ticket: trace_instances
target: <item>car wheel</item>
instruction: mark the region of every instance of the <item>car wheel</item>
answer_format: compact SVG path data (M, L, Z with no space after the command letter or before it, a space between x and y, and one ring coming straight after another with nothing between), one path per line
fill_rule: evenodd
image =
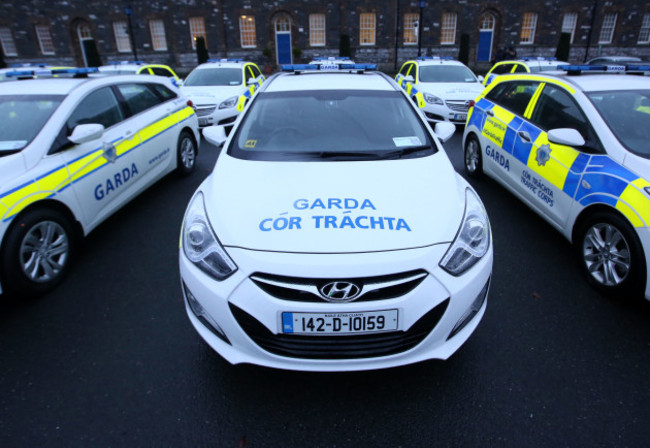
M482 160L480 144L476 136L472 135L469 135L466 141L464 151L464 163L465 171L470 177L477 178L482 175Z
M182 131L179 137L177 148L177 170L180 175L186 176L193 172L195 166L197 154L198 152L196 143L189 131Z
M61 213L53 209L42 208L29 211L17 217L5 236L5 243L0 259L2 265L3 285L9 292L23 296L35 296L46 292L54 288L65 276L69 268L74 251L74 236L73 227L69 220Z
M578 231L574 244L581 268L591 284L606 294L618 298L628 298L641 295L645 284L645 260L640 240L631 226L623 217L614 214L601 212L593 215L583 222Z

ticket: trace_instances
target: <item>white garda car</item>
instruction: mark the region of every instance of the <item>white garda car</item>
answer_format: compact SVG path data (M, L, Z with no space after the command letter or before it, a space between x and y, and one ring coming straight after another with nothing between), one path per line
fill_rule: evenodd
M170 171L188 174L193 170L200 137L196 115L188 102L167 78L137 76L82 78L64 78L64 76L85 76L91 69L50 70L49 79L28 79L0 84L0 291L22 296L39 294L49 290L60 282L69 268L75 253L75 243L123 205ZM47 75L44 69L33 76ZM14 76L23 77L22 71Z
M396 76L396 81L422 110L428 121L433 122L449 122L464 125L466 120L470 102L476 98L482 91L484 87L481 82L468 67L453 58L437 57L421 57L405 62Z
M476 177L484 173L495 179L571 241L583 273L590 283L601 291L617 298L640 297L650 298L650 139L650 81L648 77L624 73L650 73L650 66L615 66L561 65L556 72L500 75L490 84L472 107L463 138L465 168L468 175Z
M183 83L181 90L195 105L200 127L215 125L227 125L231 127L246 103L255 91L261 86L265 79L257 65L251 62L246 62L239 59L221 59L209 61L196 67L187 77Z
M202 135L214 145L224 145L214 169L192 197L183 221L179 262L187 314L202 338L229 362L307 371L342 371L386 368L434 358L447 359L469 338L485 312L493 259L490 227L487 214L477 194L453 168L440 142L452 137L455 125L440 122L434 134L414 105L394 81L370 65L342 64L340 71L321 71L307 65L286 67L263 84L226 140L224 127L205 128Z

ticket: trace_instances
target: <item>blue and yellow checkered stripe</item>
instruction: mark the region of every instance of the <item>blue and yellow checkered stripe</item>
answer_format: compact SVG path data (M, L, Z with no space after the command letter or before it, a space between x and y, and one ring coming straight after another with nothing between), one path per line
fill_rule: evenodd
M585 207L597 203L610 205L618 210L636 227L650 226L650 199L643 189L650 186L649 182L605 155L589 155L566 146L550 143L547 138L547 134L520 117L498 107L484 98L480 98L469 115L468 125L477 127L485 137L557 188ZM537 149L547 144L550 149L550 159L541 166L537 160ZM517 134L524 131L530 136L531 142L524 142ZM492 111L493 116L488 115L486 111Z
M102 168L109 163L103 156L103 147L100 146L70 162L54 169L14 188L4 192L0 192L0 218L4 221L9 221L28 206L40 200L52 197L63 191L70 186ZM132 139L118 139L110 142L115 145L117 157L119 158L136 149L146 142L182 123L195 113L191 107L184 107L173 112L168 116L142 129Z
M415 97L416 101L419 108L424 108L426 104L424 98L423 94L415 87L413 83L407 82L402 74L398 74L395 79L398 84L403 88L410 97Z
M255 92L262 84L264 80L259 80L249 86L243 94L239 97L236 109L239 112L243 111L245 105L247 100L250 99Z

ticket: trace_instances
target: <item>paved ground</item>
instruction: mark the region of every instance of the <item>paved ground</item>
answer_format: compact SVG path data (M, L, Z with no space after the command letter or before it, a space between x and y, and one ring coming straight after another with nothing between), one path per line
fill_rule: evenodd
M647 446L649 438L650 392L650 306L644 302L614 302L595 293L580 276L567 241L493 181L472 182L486 204L493 225L495 258L493 282L486 315L469 342L447 362L434 361L385 371L337 374L309 374L227 364L201 341L185 316L179 284L177 257L179 229L184 209L194 189L209 172L217 155L215 149L203 144L197 175L188 179L166 178L96 230L87 240L69 278L56 291L37 300L0 304L0 446L112 446L319 447L544 446L548 447ZM460 131L446 146L454 165L461 167Z

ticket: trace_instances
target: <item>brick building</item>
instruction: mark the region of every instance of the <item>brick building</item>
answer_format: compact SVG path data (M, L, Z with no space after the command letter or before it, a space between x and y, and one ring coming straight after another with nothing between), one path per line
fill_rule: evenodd
M315 56L338 56L341 48L349 47L352 58L360 62L378 62L383 69L391 71L403 61L418 54L458 57L462 42L467 42L469 65L479 71L486 70L498 50L505 47L514 47L519 56L554 56L562 30L571 33L571 60L580 62L600 54L624 54L650 57L650 5L636 0L548 0L544 2L503 0L483 1L456 0L422 1L394 0L240 0L236 1L220 0L22 0L0 3L0 46L5 64L36 62L81 66L87 65L87 53L91 47L96 48L103 63L135 59L166 64L186 73L196 64L195 37L204 36L211 57L240 57L255 61L271 70L279 63L304 62Z

